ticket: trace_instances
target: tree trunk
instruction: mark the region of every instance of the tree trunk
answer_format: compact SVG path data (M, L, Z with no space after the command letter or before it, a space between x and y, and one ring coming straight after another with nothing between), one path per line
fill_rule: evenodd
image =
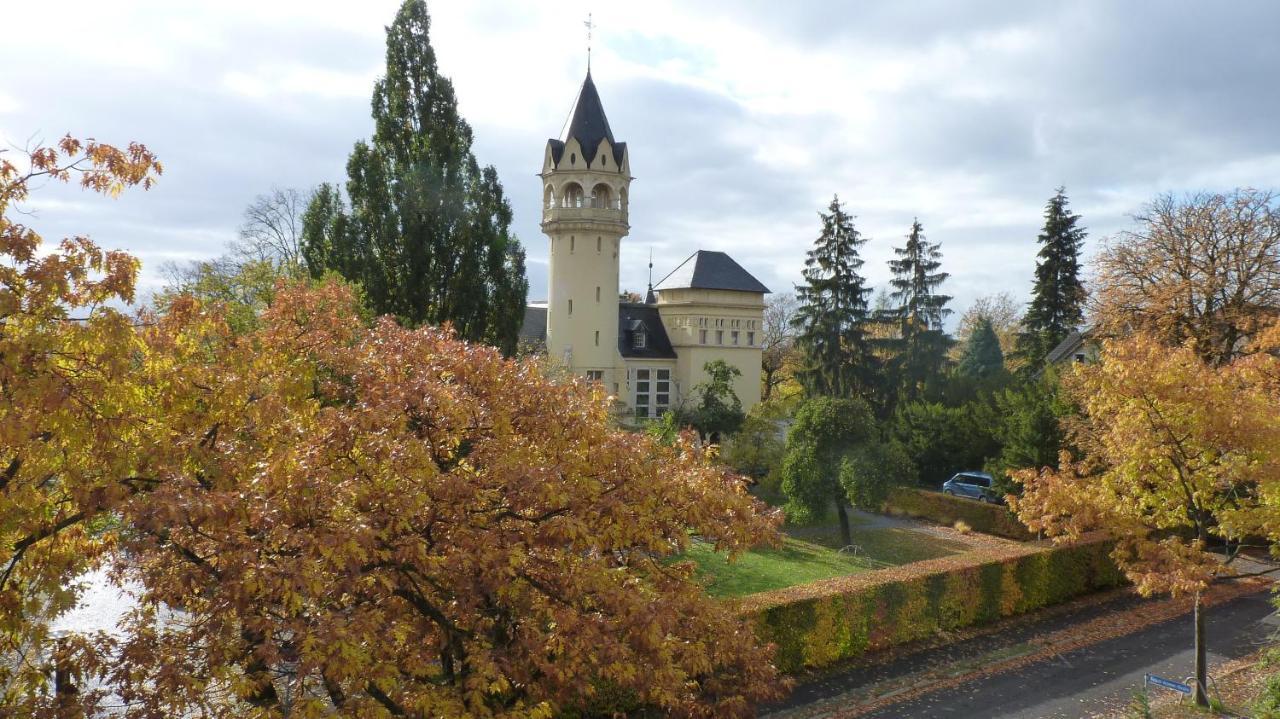
M842 542L842 546L848 546L852 544L852 538L849 517L844 502L837 500L836 506L840 523Z
M1209 703L1207 695L1207 675L1205 637L1204 610L1202 603L1201 594L1197 592L1194 599L1194 646L1195 660L1194 671L1195 675L1194 700L1198 706L1207 707Z

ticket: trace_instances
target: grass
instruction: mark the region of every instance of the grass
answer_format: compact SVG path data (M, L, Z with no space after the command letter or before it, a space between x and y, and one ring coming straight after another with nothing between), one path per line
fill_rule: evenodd
M823 579L866 571L873 568L865 561L820 545L787 536L781 548L756 550L742 554L733 563L729 563L724 554L717 553L707 543L695 542L684 556L696 563L698 576L706 583L709 595L720 597L741 596Z
M896 527L866 527L856 517L852 527L853 543L860 549L857 555L837 551L842 545L838 524L828 523L811 526L786 526L783 546L776 549L762 549L744 553L732 563L705 543L695 542L684 557L696 563L698 576L706 583L708 594L719 597L741 596L839 576L843 576L871 570L887 565L898 565L955 554L966 549L965 545L926 534Z

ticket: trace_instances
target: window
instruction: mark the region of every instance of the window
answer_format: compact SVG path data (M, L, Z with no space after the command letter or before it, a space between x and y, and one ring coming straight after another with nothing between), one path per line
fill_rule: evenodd
M600 342L600 333L597 329L594 334L595 346L599 346Z
M700 329L700 344L707 345L707 337L708 331L705 329Z
M735 330L731 332L731 339L733 345L739 345L739 331Z
M571 165L575 165L576 163L576 153L571 153Z
M576 239L574 236L571 236L570 241L570 252L573 253L575 249Z
M654 405L656 408L656 412L659 416L670 406L670 370L664 369L658 369L656 373Z
M647 342L646 333L642 330L637 330L633 332L632 339L632 347L635 349L645 349Z
M601 293L601 289L598 285L595 289L595 299L598 303L600 301Z
M720 345L724 345L724 334L723 330L716 330L716 344Z
M568 299L568 315L572 316L573 310L573 301L572 299Z
M747 345L755 347L755 333L748 330L747 335Z
M586 377L588 381L594 381L599 382L603 380L603 370L588 370L586 373Z
M602 238L598 236L597 239L597 251L599 254L602 250Z
M1074 356L1074 361L1082 363L1086 360L1086 355L1083 353L1076 353Z

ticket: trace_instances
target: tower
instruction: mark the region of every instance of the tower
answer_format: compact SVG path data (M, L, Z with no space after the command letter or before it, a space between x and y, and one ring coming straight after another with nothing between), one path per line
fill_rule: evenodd
M543 217L541 228L550 240L550 256L546 343L548 355L574 372L615 387L623 381L618 328L619 258L620 240L629 232L628 215L629 161L626 144L614 140L597 91L589 70L560 139L548 139L541 176L543 187Z

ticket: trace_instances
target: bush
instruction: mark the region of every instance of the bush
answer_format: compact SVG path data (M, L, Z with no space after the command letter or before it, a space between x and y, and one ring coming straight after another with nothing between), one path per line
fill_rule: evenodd
M953 497L937 492L904 487L890 489L883 506L884 513L920 518L951 527L958 521L962 521L974 531L1023 541L1035 538L1006 506L995 504L986 504L972 500Z
M896 568L818 582L752 596L742 603L742 612L752 618L759 639L776 644L775 664L786 673L820 667L895 645L929 638L937 633L990 622L1062 602L1087 593L1123 585L1125 579L1109 558L1110 541L1094 540L1054 547L1019 547L1001 556L983 550Z

